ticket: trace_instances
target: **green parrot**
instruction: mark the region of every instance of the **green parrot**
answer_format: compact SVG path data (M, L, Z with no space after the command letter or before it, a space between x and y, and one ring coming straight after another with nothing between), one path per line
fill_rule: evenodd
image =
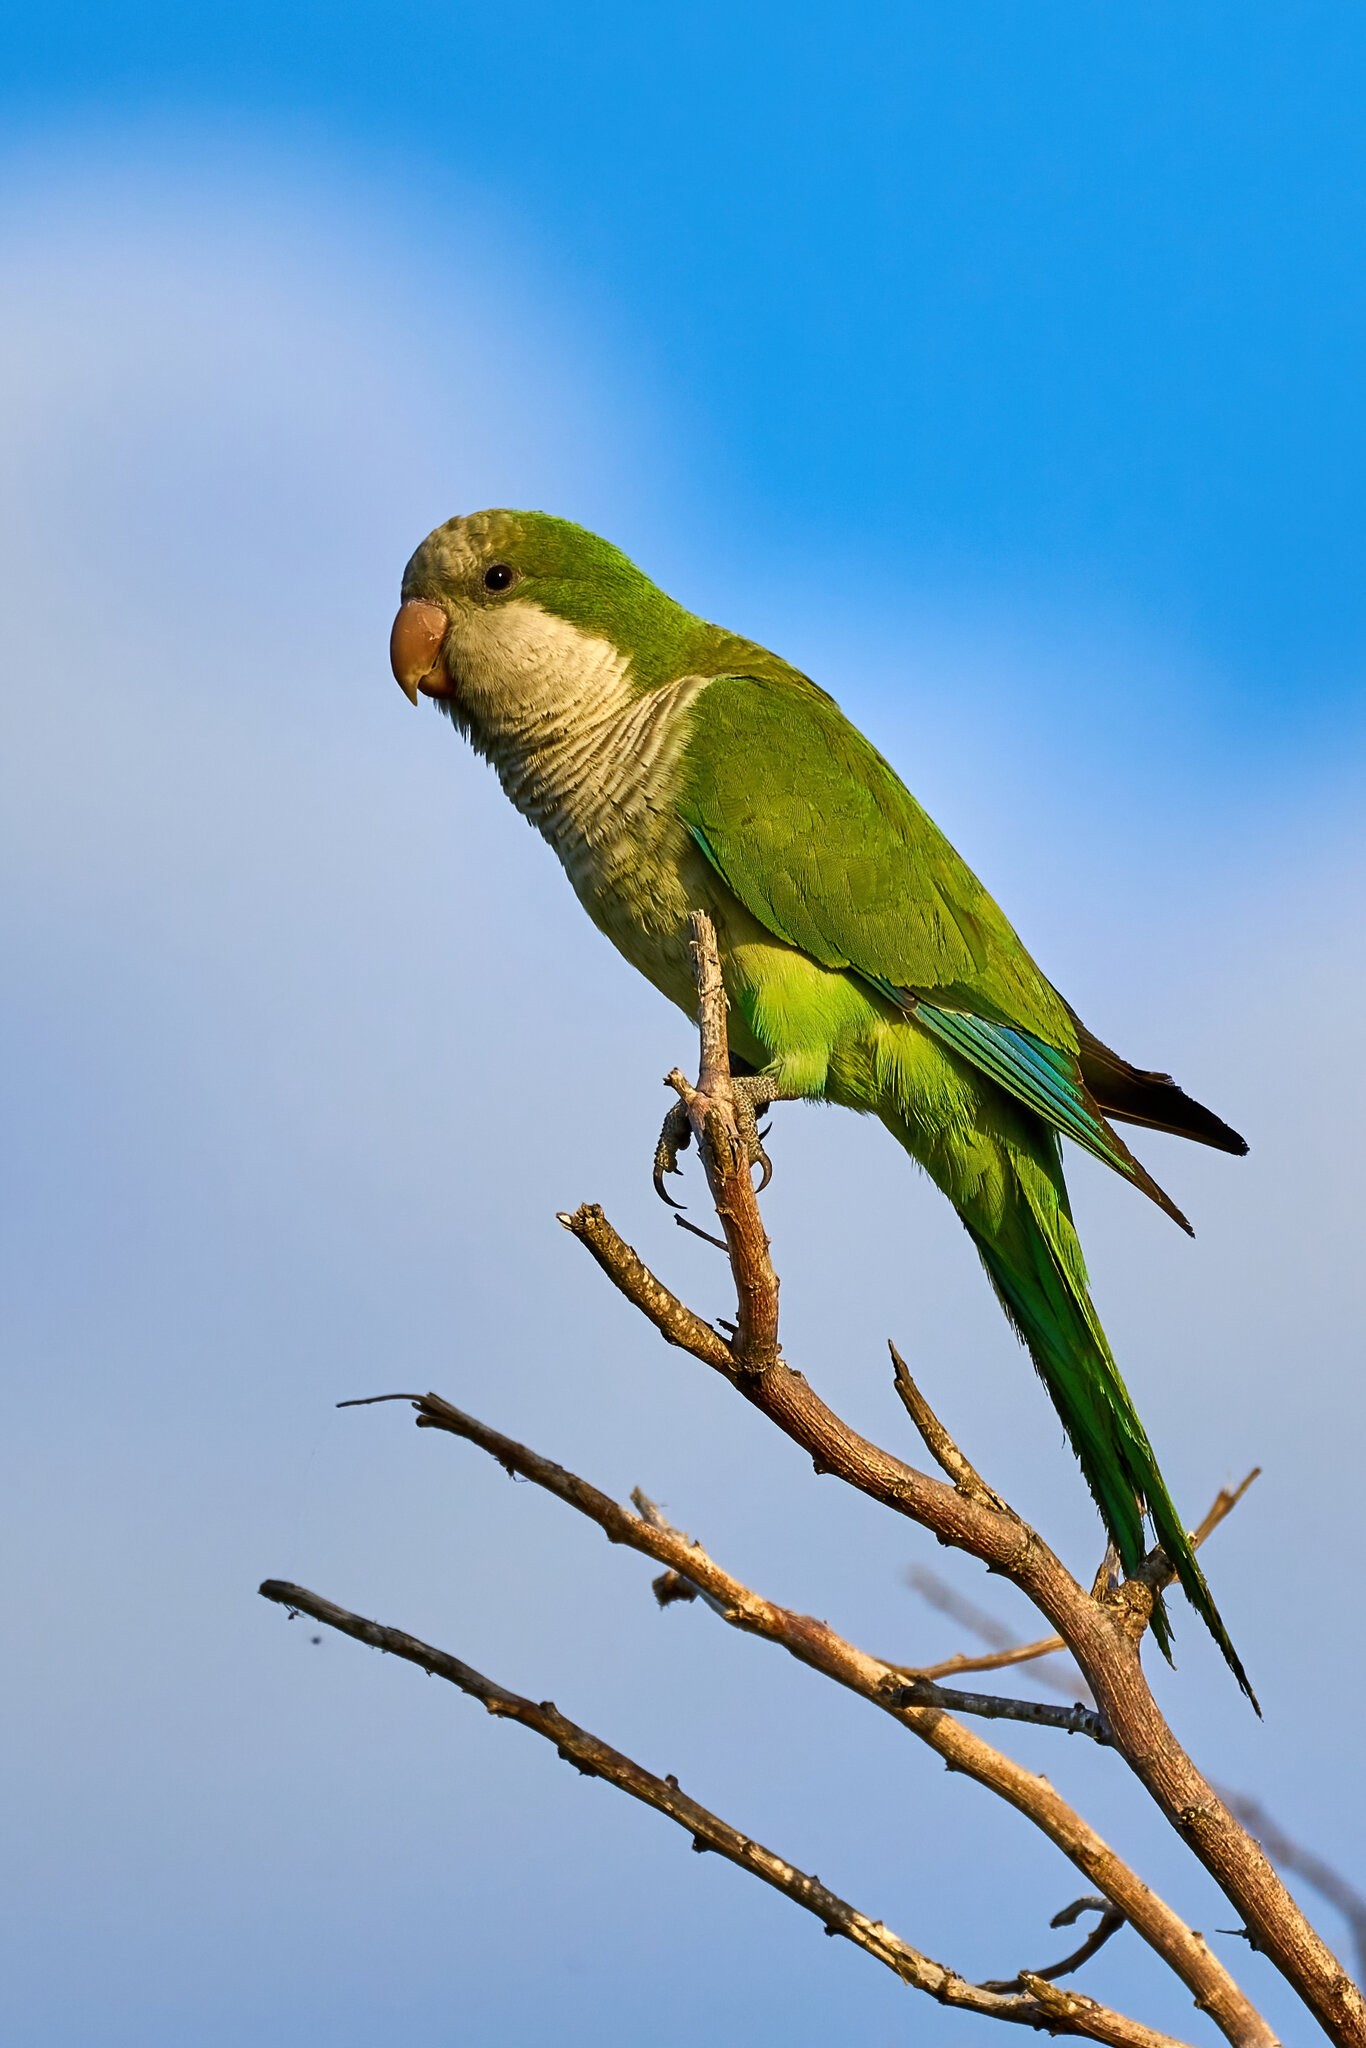
M688 920L700 908L714 920L729 1004L737 1093L753 1156L766 1170L754 1116L773 1101L814 1098L875 1114L954 1205L1057 1410L1125 1572L1145 1557L1145 1513L1243 1690L1253 1696L1092 1305L1061 1166L1062 1135L1100 1158L1190 1229L1114 1128L1116 1118L1243 1154L1246 1142L1164 1075L1135 1068L1090 1033L1041 970L990 896L884 760L822 689L774 653L683 610L613 545L574 523L541 513L492 510L453 519L431 533L408 562L390 647L393 672L412 701L427 695L492 765L512 803L550 842L591 920L660 991L695 1017ZM679 1128L665 1124L655 1181L676 1166ZM1169 1654L1169 1623L1159 1601L1153 1632Z

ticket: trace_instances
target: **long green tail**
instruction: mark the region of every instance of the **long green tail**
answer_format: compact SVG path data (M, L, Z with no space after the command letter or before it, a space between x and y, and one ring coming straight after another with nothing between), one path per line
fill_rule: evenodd
M1133 1573L1146 1554L1145 1510L1190 1602L1211 1633L1238 1682L1259 1714L1261 1710L1218 1612L1184 1526L1172 1502L1150 1444L1114 1360L1089 1295L1079 1244L1059 1184L1037 1162L1015 1161L1013 1199L991 1240L964 1218L1000 1300L1030 1354L1058 1412L1124 1570ZM1170 1662L1170 1625L1160 1597L1151 1616L1154 1636Z

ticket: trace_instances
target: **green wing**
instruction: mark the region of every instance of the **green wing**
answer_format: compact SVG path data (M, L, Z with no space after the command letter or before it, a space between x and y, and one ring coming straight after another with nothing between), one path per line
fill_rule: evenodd
M790 681L726 676L710 682L693 707L680 812L697 842L732 892L773 934L828 967L853 972L1048 1122L1138 1184L1189 1229L1107 1122L1081 1078L1076 1029L1070 1013L991 897L884 760L823 692L794 672Z

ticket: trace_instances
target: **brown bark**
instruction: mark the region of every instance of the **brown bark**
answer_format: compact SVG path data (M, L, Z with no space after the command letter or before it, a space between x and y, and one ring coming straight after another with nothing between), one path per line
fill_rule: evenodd
M661 1779L564 1716L551 1701L537 1703L503 1688L454 1656L404 1632L367 1619L295 1584L266 1580L259 1589L263 1597L442 1678L483 1703L490 1714L513 1720L551 1742L560 1756L585 1775L599 1777L670 1819L691 1835L694 1848L713 1851L774 1888L820 1921L828 1934L842 1936L940 2004L1059 2035L1108 2044L1108 2048L1188 2048L1188 2044L1132 2020L1083 1995L1026 1972L1020 1991L1000 1991L977 1985L918 1950L837 1895L685 1794L672 1776Z
M738 1296L732 1336L705 1322L655 1276L593 1203L559 1219L664 1338L717 1371L807 1454L814 1464L1008 1578L1033 1604L1055 1634L918 1670L869 1656L823 1622L778 1605L735 1579L637 1493L635 1514L563 1468L431 1394L378 1397L413 1401L420 1426L460 1436L595 1522L607 1535L664 1565L657 1598L700 1600L729 1625L762 1638L872 1704L1032 1822L1104 1896L1079 1900L1054 1925L1096 1909L1102 1919L1074 1953L1046 1970L978 1986L924 1955L771 1851L558 1713L505 1690L447 1653L281 1581L266 1582L262 1594L437 1674L548 1739L579 1769L604 1777L770 1885L940 2003L1018 2024L1130 2048L1164 2048L1171 2038L1051 1981L1082 1964L1126 1921L1191 1992L1196 2004L1237 2048L1276 2048L1276 2035L1217 1957L1050 1785L963 1725L958 1714L1026 1721L1086 1736L1116 1750L1239 1913L1250 1941L1273 1961L1333 2043L1366 2048L1366 2007L1356 1986L1296 1903L1242 1820L1268 1827L1259 1809L1234 1813L1188 1756L1158 1708L1142 1671L1141 1648L1156 1592L1172 1581L1170 1562L1156 1549L1131 1577L1117 1582L1111 1560L1088 1590L975 1469L892 1349L896 1391L943 1479L920 1471L852 1430L780 1354L779 1289L752 1179L753 1123L738 1115L727 1050L724 992L713 930L701 914L692 919L702 1058L695 1088L679 1071L669 1075L698 1146ZM1095 1703L1064 1707L944 1688L934 1681L951 1673L1003 1668L1060 1649L1068 1650ZM1296 1866L1364 1926L1366 1909L1337 1875L1300 1850ZM1234 1505L1248 1483L1217 1501L1194 1538L1198 1543Z
M1253 1942L1273 1961L1332 2040L1343 2048L1366 2048L1366 2000L1264 1855L1190 1758L1157 1707L1140 1664L1141 1638L1166 1561L1158 1555L1147 1572L1097 1596L1085 1591L1041 1538L987 1487L925 1404L929 1423L920 1430L931 1453L954 1476L951 1484L918 1471L851 1429L777 1353L777 1289L747 1159L740 1144L725 1052L725 1001L709 919L694 916L705 1093L683 1095L727 1242L740 1301L772 1303L772 1321L761 1324L765 1348L757 1355L746 1352L743 1314L734 1340L726 1340L687 1309L649 1271L594 1204L561 1218L625 1295L672 1341L720 1372L810 1456L816 1465L985 1563L1019 1587L1062 1637L1088 1684L1110 1738L1162 1812L1235 1906Z

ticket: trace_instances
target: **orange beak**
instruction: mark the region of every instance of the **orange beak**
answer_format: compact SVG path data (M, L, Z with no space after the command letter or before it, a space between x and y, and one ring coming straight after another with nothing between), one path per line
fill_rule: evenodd
M451 683L441 655L449 625L447 614L433 603L410 598L401 605L393 623L390 642L391 665L395 678L411 702L416 705L419 691L433 698L449 694Z

